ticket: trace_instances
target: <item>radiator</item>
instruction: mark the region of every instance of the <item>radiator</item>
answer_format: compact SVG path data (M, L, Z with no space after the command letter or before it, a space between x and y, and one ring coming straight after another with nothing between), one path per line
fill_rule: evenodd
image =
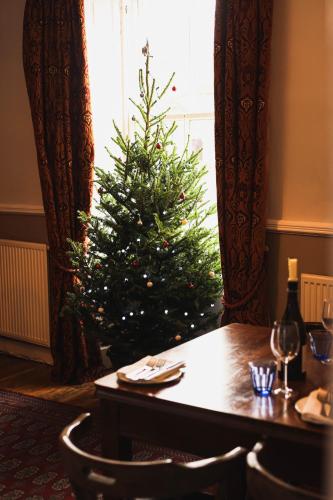
M306 274L301 274L301 311L304 321L313 322L321 322L322 309L323 305L323 300L326 298L333 298L333 277L329 276Z
M49 333L49 307L48 284L47 249L46 244L39 244L4 240L0 240L0 335L44 346L50 346Z

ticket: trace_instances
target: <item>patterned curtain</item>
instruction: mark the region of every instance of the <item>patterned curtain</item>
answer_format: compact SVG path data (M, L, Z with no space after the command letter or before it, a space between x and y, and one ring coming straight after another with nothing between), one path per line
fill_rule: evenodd
M24 19L23 48L24 68L31 109L41 184L48 232L50 261L51 327L51 347L54 360L54 375L57 380L66 383L80 383L99 375L101 362L99 350L95 342L85 338L79 324L71 317L62 317L61 312L67 292L71 290L74 282L69 266L67 238L84 241L85 229L77 219L77 210L90 211L92 192L93 161L94 155L87 67L84 22L83 0L26 0Z
M266 168L266 144L268 108L267 104L269 80L270 46L272 23L273 0L216 0L215 34L215 135L217 190L217 200L222 267L224 283L224 312L221 324L236 322L258 324L267 324L265 293L265 244Z

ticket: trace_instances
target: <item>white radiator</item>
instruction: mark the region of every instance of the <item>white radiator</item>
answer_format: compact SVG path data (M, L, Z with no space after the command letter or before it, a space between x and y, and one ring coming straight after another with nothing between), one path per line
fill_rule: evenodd
M333 277L329 276L306 274L301 274L301 311L304 321L313 322L321 322L322 309L323 305L323 300L326 298L333 298Z
M49 307L48 284L47 245L6 240L0 240L0 335L44 346L50 346L49 333Z

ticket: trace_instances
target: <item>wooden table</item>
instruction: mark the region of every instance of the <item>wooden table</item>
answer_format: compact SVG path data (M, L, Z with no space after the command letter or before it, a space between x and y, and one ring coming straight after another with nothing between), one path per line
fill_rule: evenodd
M209 333L163 353L163 357L174 360L186 360L186 373L178 383L156 386L137 386L118 382L116 374L111 374L96 381L96 394L100 398L102 417L103 449L105 455L113 458L126 457L129 452L128 445L129 439L141 439L172 448L194 453L200 456L209 456L225 452L234 446L241 445L251 448L255 441L264 436L315 447L322 447L328 440L328 430L324 427L308 424L302 421L294 408L295 400L309 393L312 389L324 384L328 376L328 369L317 361L308 352L306 359L307 377L305 382L291 382L290 384L297 392L293 398L286 401L280 397L258 397L253 392L249 376L248 361L272 357L269 345L270 332L268 328L237 324L232 324Z

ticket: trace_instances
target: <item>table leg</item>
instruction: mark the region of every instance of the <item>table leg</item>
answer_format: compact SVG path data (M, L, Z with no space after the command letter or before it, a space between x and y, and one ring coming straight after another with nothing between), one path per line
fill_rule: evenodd
M101 416L101 431L102 441L101 445L102 449L102 453L104 457L121 460L132 460L132 443L131 439L120 435L119 424L119 406L115 403L111 401L102 399L100 402Z

